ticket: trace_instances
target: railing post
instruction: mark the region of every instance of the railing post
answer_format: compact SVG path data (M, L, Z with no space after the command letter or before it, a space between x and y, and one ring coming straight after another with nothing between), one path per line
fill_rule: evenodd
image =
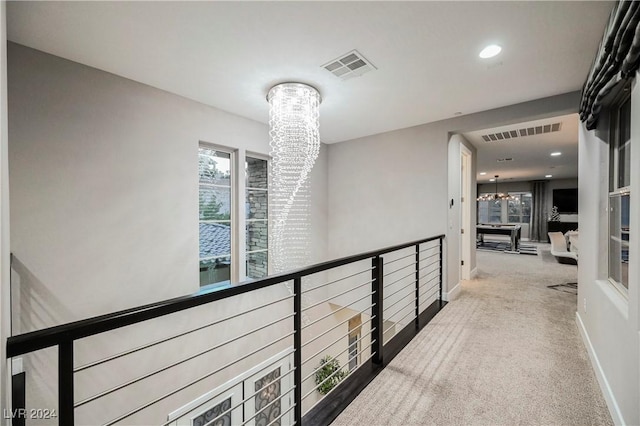
M26 425L26 373L23 371L16 374L12 374L12 407L11 416L13 426L22 426ZM6 413L4 418L7 418Z
M439 240L439 308L441 309L443 305L442 303L443 301L443 237L440 237Z
M294 298L293 300L294 306L294 383L295 387L294 392L294 400L295 404L294 411L294 421L296 425L302 425L302 280L300 276L294 279Z
M73 367L74 361L73 340L69 340L60 343L58 347L58 413L60 425L74 425L74 386Z
M419 277L420 267L420 244L416 244L415 249L415 297L416 301L415 302L415 326L416 330L420 330L420 305L419 292L420 288L419 281L420 275Z
M384 298L383 289L383 260L379 255L372 259L372 312L371 329L373 330L371 334L372 343L371 347L375 354L372 359L374 363L383 365L383 349L384 345L383 336L383 302Z

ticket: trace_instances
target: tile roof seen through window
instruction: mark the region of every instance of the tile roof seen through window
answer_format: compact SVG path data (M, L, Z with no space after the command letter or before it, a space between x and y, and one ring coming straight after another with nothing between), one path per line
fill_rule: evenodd
M199 236L200 258L225 255L229 255L231 250L231 243L230 226L225 224L213 223L199 223Z

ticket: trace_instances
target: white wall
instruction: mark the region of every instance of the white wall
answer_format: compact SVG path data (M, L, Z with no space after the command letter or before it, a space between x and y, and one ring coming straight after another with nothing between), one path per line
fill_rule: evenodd
M579 282L577 322L592 360L604 395L615 423L633 425L640 424L640 399L639 302L640 294L639 289L640 241L634 233L630 240L629 287L628 296L624 296L607 281L607 203L608 181L608 145L593 131L587 131L582 123L579 130L579 217L580 229L578 277ZM636 83L632 95L632 139L631 164L640 164L640 150L637 143L640 138L640 120L636 119L640 110L640 87ZM631 229L637 230L640 223L640 198L633 192L631 198ZM640 175L635 167L631 175L631 185L634 192L640 187Z
M329 232L328 249L329 257L333 258L435 235L447 233L448 211L448 143L450 134L544 118L576 112L579 99L579 92L566 94L482 112L334 144L328 145L328 200L329 204L328 225ZM454 254L445 261L459 265L459 255Z

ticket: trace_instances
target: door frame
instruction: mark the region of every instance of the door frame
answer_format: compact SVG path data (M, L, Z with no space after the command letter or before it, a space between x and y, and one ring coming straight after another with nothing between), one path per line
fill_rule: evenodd
M472 170L472 152L462 143L460 143L460 206L460 228L461 232L460 237L460 279L468 281L471 277L471 271L472 231L473 227L471 209L475 204L475 200L471 200Z

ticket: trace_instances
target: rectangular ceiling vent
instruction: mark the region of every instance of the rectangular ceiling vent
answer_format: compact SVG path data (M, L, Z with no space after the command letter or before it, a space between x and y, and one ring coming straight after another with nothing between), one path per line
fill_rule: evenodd
M556 132L561 129L561 122L555 123L532 127L523 128L488 134L482 135L483 140L486 142L502 141L510 139L514 139L519 137L523 137Z
M333 60L321 66L336 76L344 80L362 75L377 68L356 50L354 50Z

